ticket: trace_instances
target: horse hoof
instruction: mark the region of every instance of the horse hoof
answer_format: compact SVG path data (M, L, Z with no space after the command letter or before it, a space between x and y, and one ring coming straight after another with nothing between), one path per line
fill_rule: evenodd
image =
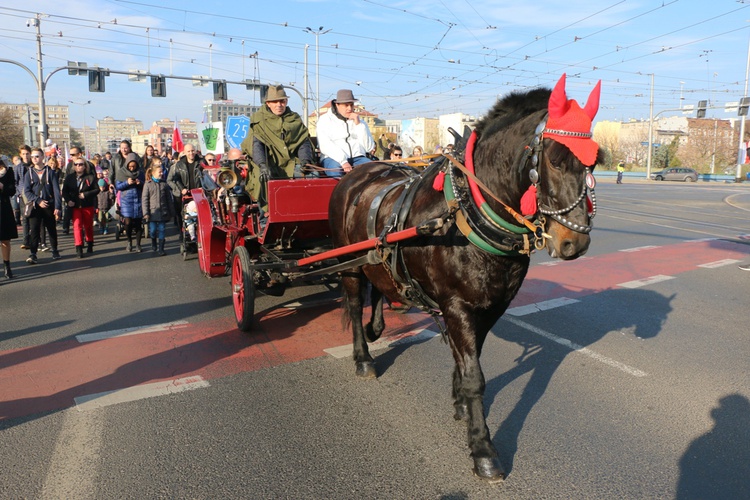
M355 373L357 377L362 378L369 379L376 378L377 375L374 362L370 361L366 361L364 362L356 362L356 368Z
M473 471L476 476L490 483L498 483L503 481L506 476L497 457L489 458L483 457L485 458L474 458L474 467Z
M455 407L454 419L458 421L468 421L468 408L466 404L462 404L458 405L454 405Z

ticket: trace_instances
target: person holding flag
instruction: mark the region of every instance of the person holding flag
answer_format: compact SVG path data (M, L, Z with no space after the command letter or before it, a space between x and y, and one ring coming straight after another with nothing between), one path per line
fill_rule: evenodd
M172 143L172 149L174 152L181 153L184 149L184 143L182 139L181 133L179 129L177 119L175 119L173 132Z

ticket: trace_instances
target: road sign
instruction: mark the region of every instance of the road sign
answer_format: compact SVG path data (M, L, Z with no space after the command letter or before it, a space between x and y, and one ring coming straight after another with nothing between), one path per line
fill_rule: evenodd
M734 113L738 111L739 103L740 102L726 102L725 105L725 112L728 113Z
M243 115L237 116L228 116L226 122L225 137L227 142L231 148L240 148L243 140L247 137L249 129L250 121L248 117Z
M192 84L195 88L195 86L199 86L203 87L208 85L209 83L210 78L209 76L201 75L192 75Z

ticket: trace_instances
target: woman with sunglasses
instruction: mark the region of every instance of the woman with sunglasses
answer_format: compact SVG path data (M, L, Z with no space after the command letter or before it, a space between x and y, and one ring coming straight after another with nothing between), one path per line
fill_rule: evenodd
M68 209L72 211L73 230L76 253L79 258L83 257L83 241L82 232L85 233L85 239L87 246L87 253L92 253L94 241L93 220L99 188L95 175L89 172L87 161L80 156L73 161L73 174L65 177L62 189L62 194Z

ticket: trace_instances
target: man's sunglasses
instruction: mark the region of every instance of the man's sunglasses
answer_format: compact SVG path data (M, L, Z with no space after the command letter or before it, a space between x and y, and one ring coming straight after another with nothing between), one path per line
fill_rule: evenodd
M83 166L86 164L81 162L77 162L73 164L76 166Z

